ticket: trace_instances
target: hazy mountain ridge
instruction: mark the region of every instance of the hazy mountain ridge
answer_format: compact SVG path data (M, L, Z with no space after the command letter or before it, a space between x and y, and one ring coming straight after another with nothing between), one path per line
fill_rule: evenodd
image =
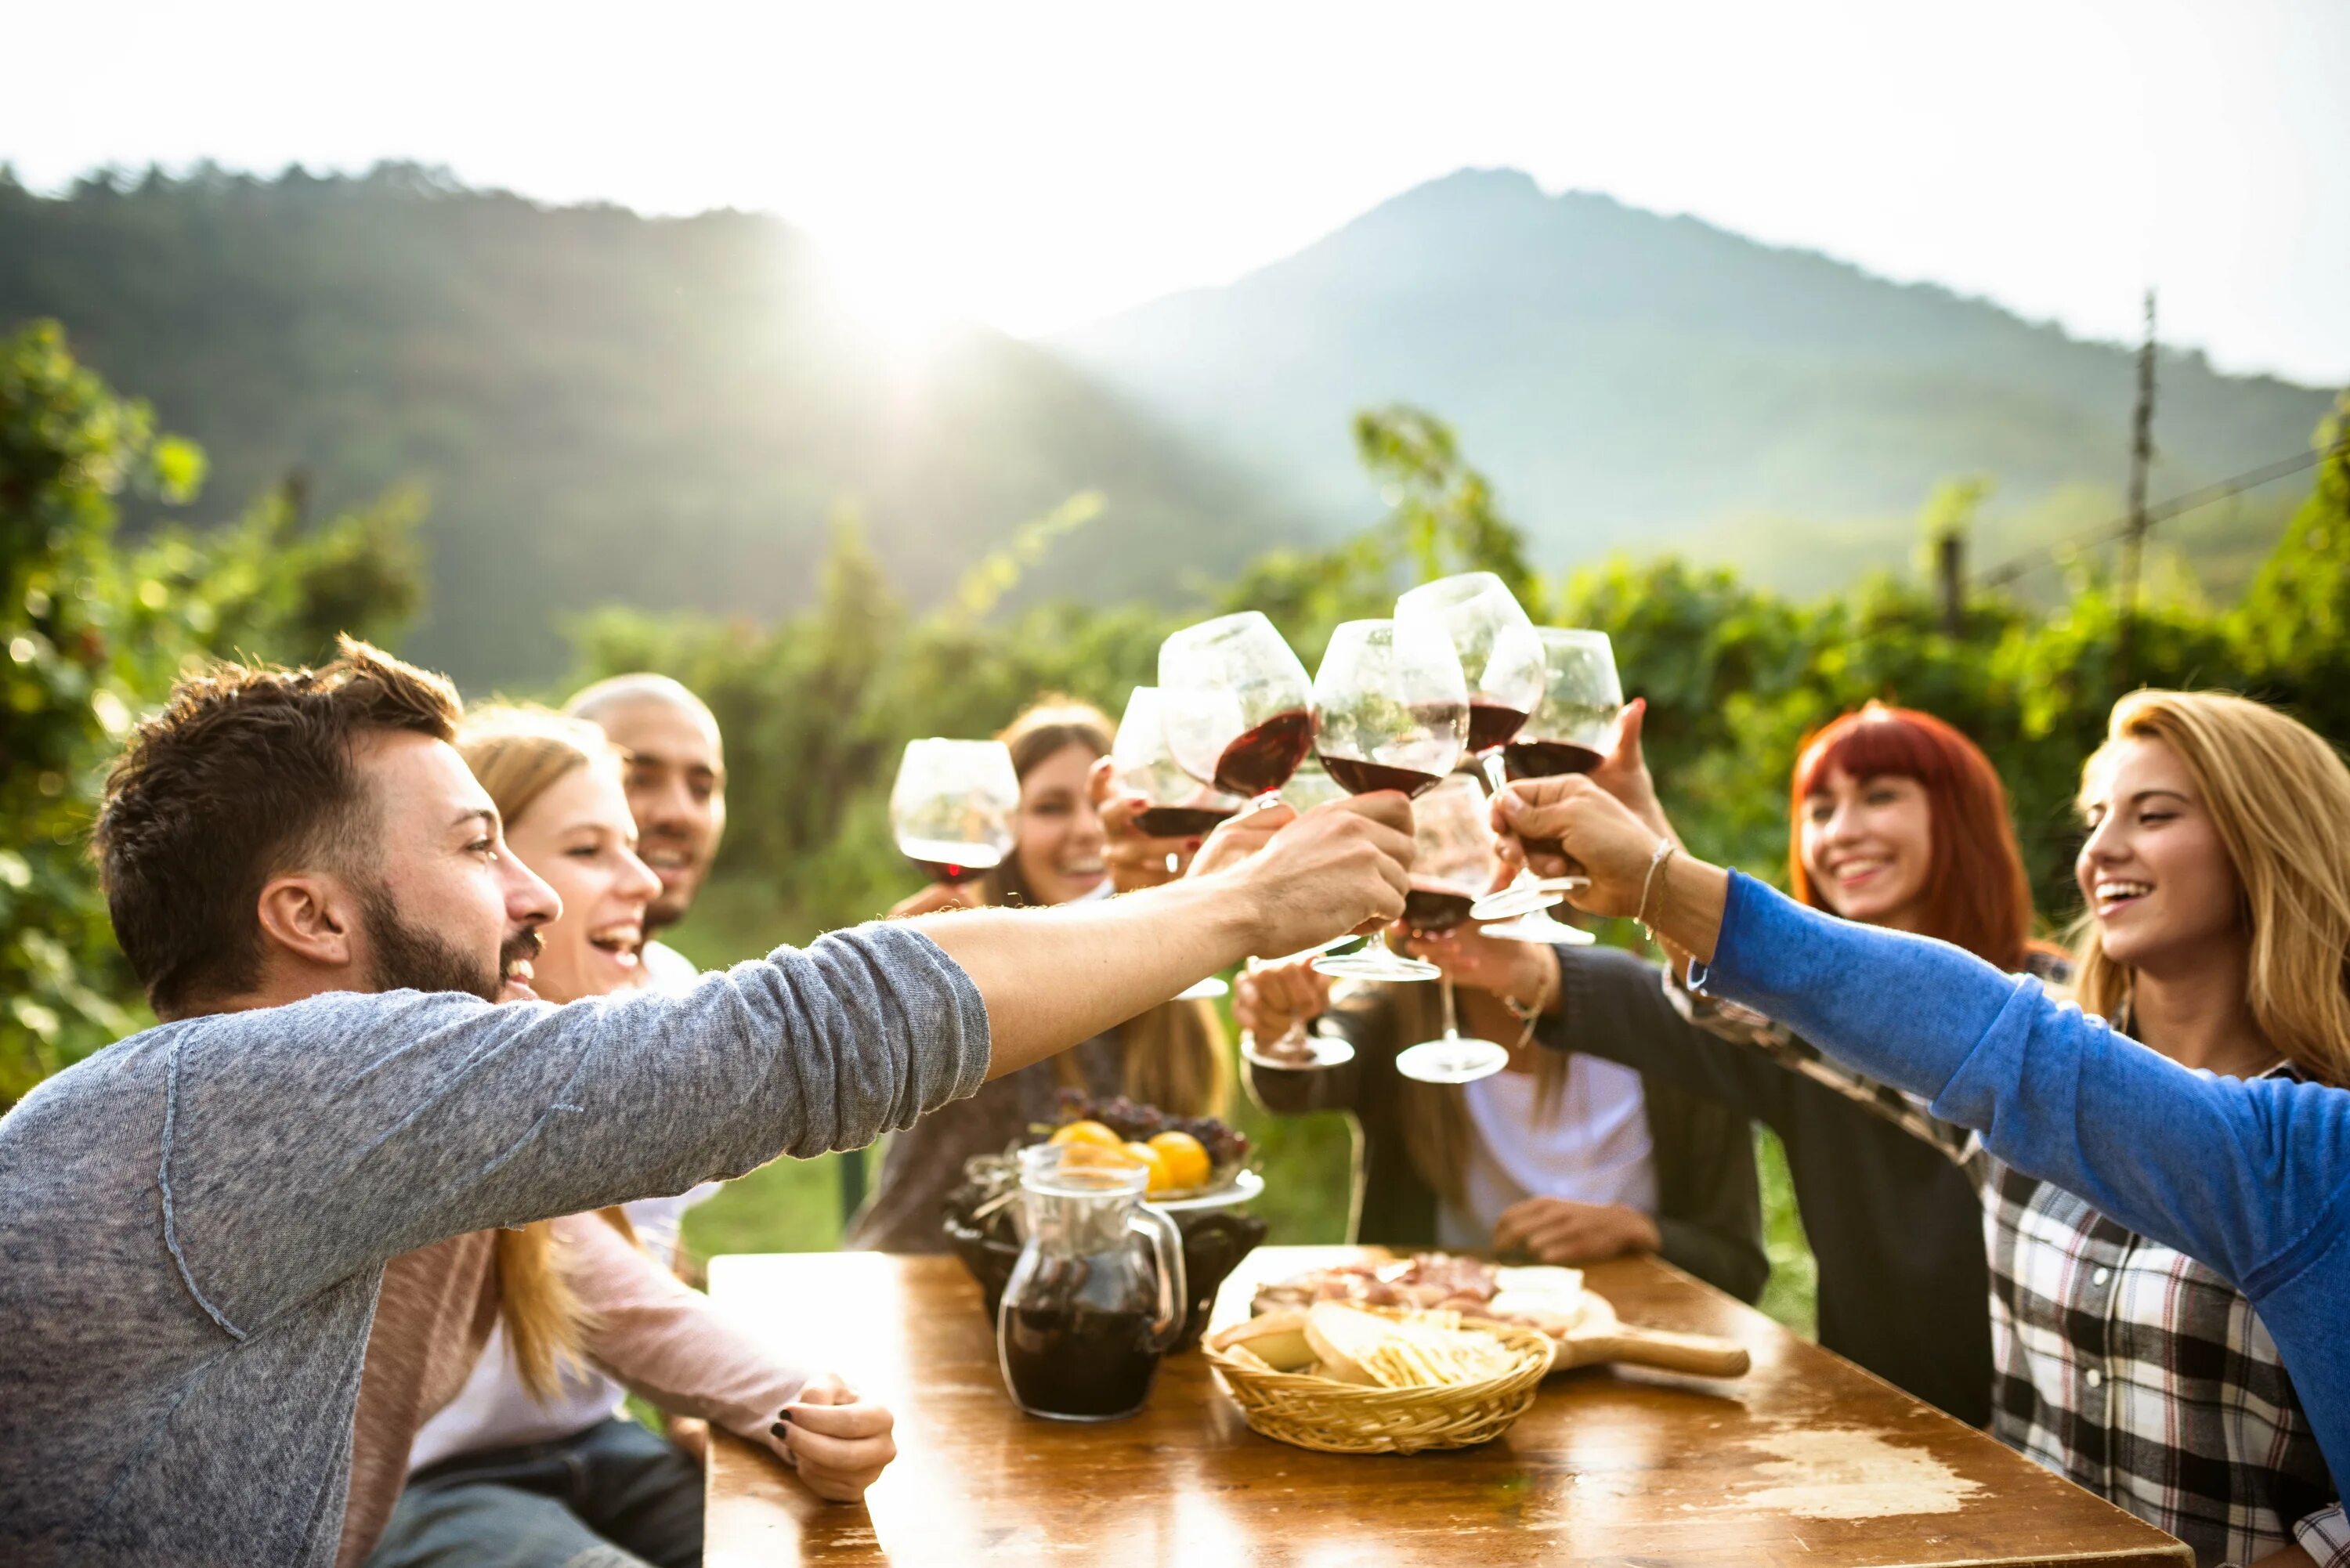
M2085 341L1934 285L1892 283L1814 253L1770 247L1688 217L1663 217L1591 193L1549 196L1516 171L1465 171L1402 193L1300 252L1225 286L1176 295L1050 338L1053 345L1201 438L1298 482L1320 508L1360 510L1370 503L1343 439L1347 412L1367 402L1405 398L1443 413L1551 561L1581 559L1617 546L1661 547L1735 518L1898 519L1912 514L1939 477L1981 472L1995 476L1999 506L2022 509L2069 484L2120 488L2135 370L2129 350ZM2194 352L2166 352L2161 365L2155 493L2178 491L2304 448L2331 396L2270 378L2220 376Z
M362 179L199 177L119 190L94 182L51 201L0 181L0 328L36 315L61 317L78 350L119 387L153 400L162 425L200 440L214 462L205 511L228 512L297 463L313 474L319 505L340 505L411 478L431 488L432 601L415 649L476 681L540 679L561 668L555 618L604 601L768 616L806 601L831 509L853 500L899 592L920 602L1020 524L1085 488L1106 493L1103 516L1055 546L1034 586L1107 598L1165 597L1191 572L1222 573L1274 540L1308 531L1250 481L1047 351L978 327L954 332L915 362L892 361L833 310L808 244L781 222L732 212L651 221L614 206L546 208L504 192L466 191L426 171L390 166Z

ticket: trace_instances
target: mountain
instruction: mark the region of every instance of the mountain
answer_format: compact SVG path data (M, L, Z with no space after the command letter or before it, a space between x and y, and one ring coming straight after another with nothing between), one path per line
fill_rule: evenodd
M1824 528L1853 565L1911 554L1916 511L1939 478L1981 472L1994 477L1993 535L2003 543L2068 496L2093 524L2111 514L2126 472L2135 356L1929 285L1897 285L1814 253L1769 247L1687 217L1663 217L1588 192L1548 197L1521 171L1463 171L1399 195L1301 252L1223 286L1175 295L1049 339L1077 364L1262 472L1283 475L1324 515L1376 510L1346 439L1347 416L1367 403L1407 400L1444 415L1550 565L1626 548L1735 546L1743 566L1806 587ZM2331 395L2268 378L2221 376L2194 352L2161 356L2152 493L2158 499L2305 450Z
M926 602L1017 526L1086 488L1105 493L1102 515L1054 546L1031 586L1103 598L1164 596L1193 572L1222 575L1272 541L1309 532L1302 514L1052 353L977 327L960 330L913 360L891 355L847 323L803 237L773 219L726 212L654 221L612 206L551 208L392 164L364 177L256 179L206 170L186 179L87 180L63 198L34 196L0 173L0 331L34 316L61 318L76 351L121 389L152 400L161 426L198 439L213 461L208 506L227 513L299 465L321 507L358 503L406 480L429 487L429 618L406 648L473 684L544 680L565 668L559 618L602 602L771 616L806 600L833 508L853 503L900 594Z

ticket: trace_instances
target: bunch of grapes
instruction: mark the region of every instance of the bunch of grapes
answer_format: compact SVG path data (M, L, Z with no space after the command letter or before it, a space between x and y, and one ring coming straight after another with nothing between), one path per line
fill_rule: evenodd
M1064 1087L1059 1091L1058 1105L1062 1123L1086 1118L1101 1122L1127 1140L1146 1142L1161 1132L1180 1129L1200 1141L1215 1169L1232 1169L1246 1158L1250 1147L1247 1137L1214 1116L1171 1116L1152 1106L1140 1104L1123 1095L1101 1100L1079 1087Z

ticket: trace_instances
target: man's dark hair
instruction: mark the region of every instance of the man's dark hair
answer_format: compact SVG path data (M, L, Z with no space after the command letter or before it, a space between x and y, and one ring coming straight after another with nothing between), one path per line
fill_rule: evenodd
M140 726L109 775L92 844L118 940L159 1017L172 1018L252 990L260 980L259 892L272 877L307 865L353 869L375 840L376 805L354 761L354 748L371 734L404 732L452 741L463 705L451 682L345 637L337 660L320 669L251 668L226 662L179 683L162 711Z

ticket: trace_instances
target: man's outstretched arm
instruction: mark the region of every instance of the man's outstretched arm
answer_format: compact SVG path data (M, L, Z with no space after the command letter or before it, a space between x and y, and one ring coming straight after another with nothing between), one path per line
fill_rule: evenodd
M1261 852L1229 868L1116 898L1035 911L991 909L946 912L905 922L937 943L970 977L985 1001L993 1047L990 1078L1016 1070L1135 1017L1204 977L1252 956L1289 953L1401 913L1413 846L1409 803L1399 794L1381 794L1335 804L1299 817L1271 838Z

